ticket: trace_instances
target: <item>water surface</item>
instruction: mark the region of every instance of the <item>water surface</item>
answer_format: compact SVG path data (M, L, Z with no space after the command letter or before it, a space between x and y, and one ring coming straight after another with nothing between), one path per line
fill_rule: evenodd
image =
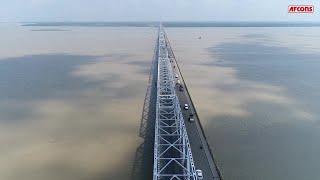
M51 26L41 27L1 24L0 75L0 179L8 180L23 179L29 180L46 179L50 180L95 179L131 179L136 160L136 153L143 141L138 135L142 108L157 32L156 28L146 27L117 27ZM167 28L168 35L203 124L209 141L225 179L235 180L304 179L319 179L320 146L318 142L320 137L320 105L319 101L320 83L320 61L320 29L316 27L301 28L265 27L236 27L230 28L214 27L188 28Z
M114 28L110 27L98 28L72 27L65 30L35 31L33 27L23 27L16 25L1 24L0 75L0 180L43 180L116 179L131 179L137 149L143 141L138 135L142 108L156 36L156 29L150 28Z
M305 179L312 180L320 178L319 154L320 148L319 140L320 136L320 79L320 37L320 28L279 28L247 28L167 28L168 35L180 64L192 97L194 101L205 129L206 134L224 176L228 180L266 180Z

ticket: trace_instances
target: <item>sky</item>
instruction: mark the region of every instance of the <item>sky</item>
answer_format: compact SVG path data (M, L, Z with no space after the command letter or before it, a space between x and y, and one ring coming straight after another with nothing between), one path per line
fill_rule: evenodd
M320 21L320 0L226 0L1 0L0 11L0 22L15 22L38 21ZM310 4L315 6L315 13L311 14L288 14L287 7L292 4Z

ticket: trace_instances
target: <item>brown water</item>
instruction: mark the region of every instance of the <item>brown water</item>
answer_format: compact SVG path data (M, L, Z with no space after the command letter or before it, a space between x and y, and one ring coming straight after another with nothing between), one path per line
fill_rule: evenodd
M309 180L320 179L320 122L320 70L320 28L281 28L171 28L167 29L168 34L185 78L205 129L207 137L226 180L267 180L271 179L283 180L302 179Z
M7 180L23 179L28 180L72 180L87 179L131 179L131 173L134 163L135 153L142 140L138 136L142 107L147 85L148 75L157 33L155 28L62 28L68 31L49 30L41 31L31 31L35 28L13 25L1 24L0 75L0 180Z
M136 151L142 142L138 135L142 108L157 32L156 28L76 27L23 27L13 24L0 24L1 43L0 56L0 180L22 179L27 180L119 179L124 180L131 178L136 156ZM168 35L203 124L208 138L226 180L312 179L320 179L320 146L319 142L320 134L320 106L319 101L320 93L320 41L319 28L167 28Z

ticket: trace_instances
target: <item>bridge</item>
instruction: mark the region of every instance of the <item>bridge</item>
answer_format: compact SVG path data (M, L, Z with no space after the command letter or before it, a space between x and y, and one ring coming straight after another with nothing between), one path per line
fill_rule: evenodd
M160 25L157 42L157 48L155 60L156 64L156 69L151 72L155 73L154 84L156 91L156 96L155 100L156 105L155 110L154 135L153 158L153 180L198 180L203 179L199 176L199 170L201 170L204 180L218 180L222 179L221 175L214 160L212 152L208 144L196 110L190 96L169 41L163 27ZM188 110L184 108L185 104L188 104Z

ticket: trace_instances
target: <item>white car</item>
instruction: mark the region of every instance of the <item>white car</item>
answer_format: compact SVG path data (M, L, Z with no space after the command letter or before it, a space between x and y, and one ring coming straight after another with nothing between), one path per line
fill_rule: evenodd
M189 122L191 122L191 123L195 121L193 117L189 117Z
M196 174L199 180L202 180L203 179L203 175L201 170L197 169L199 170L196 170Z
M175 78L178 78L179 77L178 74L175 74Z
M194 122L195 121L193 115L194 114L190 114L189 119L190 122Z
M184 104L184 109L186 110L190 109L189 108L188 104Z

